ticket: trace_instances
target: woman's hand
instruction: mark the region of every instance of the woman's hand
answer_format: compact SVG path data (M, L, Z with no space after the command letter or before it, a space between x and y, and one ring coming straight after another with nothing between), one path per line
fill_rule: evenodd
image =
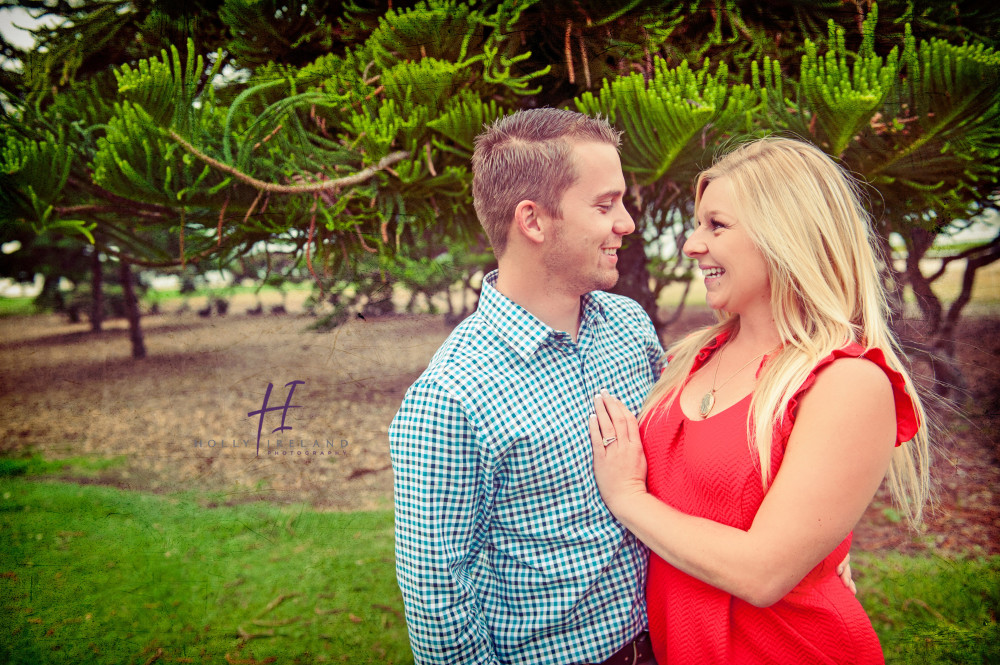
M609 509L617 518L629 504L629 499L646 493L646 474L647 466L635 416L617 399L609 395L607 390L603 390L594 399L595 414L590 417L590 433L593 449L595 475L602 498Z

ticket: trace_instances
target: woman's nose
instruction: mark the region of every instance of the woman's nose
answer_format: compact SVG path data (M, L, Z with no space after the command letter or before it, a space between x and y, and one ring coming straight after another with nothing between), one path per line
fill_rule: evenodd
M682 247L682 250L685 255L690 258L705 253L706 249L704 242L700 238L699 228L696 228L688 235Z

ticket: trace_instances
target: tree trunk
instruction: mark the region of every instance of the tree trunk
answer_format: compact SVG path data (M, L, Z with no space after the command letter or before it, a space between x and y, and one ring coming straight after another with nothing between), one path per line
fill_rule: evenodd
M100 332L102 328L104 310L103 293L103 285L102 264L100 258L100 253L98 247L94 244L92 257L91 306L90 319L92 332Z
M146 357L146 350L144 344L142 331L140 325L140 315L138 301L135 292L130 264L122 259L119 266L120 281L123 288L126 312L129 325L130 338L132 346L132 357L138 359Z
M637 301L647 313L659 332L663 323L659 320L655 296L650 287L650 277L647 266L647 261L641 234L634 234L624 238L622 248L618 251L619 261L619 281L611 291L631 298Z
M882 281L887 294L890 317L893 322L900 322L904 315L905 307L904 292L905 272L900 272L895 268L892 249L888 239L888 230L881 230L874 235L883 261L882 270Z
M923 229L916 228L911 231L906 262L906 276L922 314L926 333L931 335L936 334L941 324L943 310L940 300L931 288L933 278L929 279L923 275L919 264L932 245L936 235Z

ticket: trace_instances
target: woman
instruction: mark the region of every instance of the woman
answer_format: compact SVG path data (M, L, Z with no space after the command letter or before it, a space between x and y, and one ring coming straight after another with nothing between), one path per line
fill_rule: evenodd
M870 220L860 204L856 184L821 151L804 142L769 137L742 145L699 176L696 186L696 228L684 244L685 254L698 262L718 323L689 336L670 348L670 362L647 399L639 423L618 401L604 393L596 398L591 427L596 478L607 508L652 550L646 589L650 629L657 663L882 663L879 642L860 604L836 576L835 568L849 550L852 531L887 472L893 495L914 522L919 521L928 486L926 420L887 324L886 297L880 282Z

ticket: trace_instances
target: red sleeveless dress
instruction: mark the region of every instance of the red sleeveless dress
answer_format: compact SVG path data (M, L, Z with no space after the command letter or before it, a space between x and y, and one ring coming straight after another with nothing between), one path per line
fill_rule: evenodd
M790 592L770 608L758 608L682 572L651 552L647 583L649 628L658 665L687 663L856 664L885 663L879 641L862 606L836 575L836 568L850 550L851 533ZM654 413L640 428L648 464L647 483L651 494L681 511L747 531L764 497L756 453L749 449L746 431L750 395L740 402L702 421L689 420L675 401L669 412ZM817 371L840 357L864 357L881 366L893 385L897 421L897 445L914 437L918 421L901 375L889 368L880 349L865 351L860 345L852 344L820 361L795 395L800 395L813 384ZM781 463L797 408L797 398L792 399L782 424L775 430L771 464L773 477ZM697 370L726 339L724 333L700 352L691 371Z

